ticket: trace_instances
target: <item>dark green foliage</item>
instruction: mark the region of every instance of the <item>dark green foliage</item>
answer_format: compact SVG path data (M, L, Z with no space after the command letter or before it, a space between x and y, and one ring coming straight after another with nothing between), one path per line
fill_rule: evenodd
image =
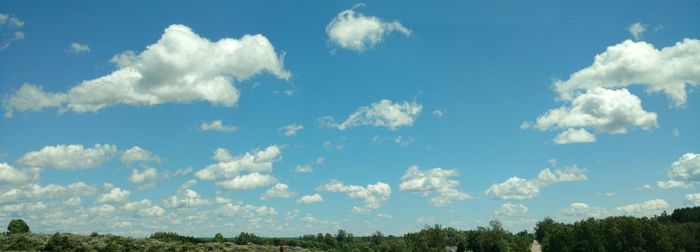
M28 225L21 219L15 219L11 221L10 221L7 228L9 234L14 234L29 233L30 229Z
M261 239L254 234L252 233L241 232L237 238L235 240L235 244L242 245L251 243L254 244L262 244L262 239Z
M676 209L669 217L665 212L659 216L651 218L644 217L640 218L625 216L610 217L603 219L597 219L591 218L570 224L557 223L549 219L539 222L535 228L535 236L542 245L543 251L700 251L700 207Z
M225 240L222 234L220 233L216 233L212 241L213 242L217 243L221 243L225 241Z
M184 236L174 232L155 232L148 238L168 242L177 241L189 243L198 243L202 241L198 239L190 236Z

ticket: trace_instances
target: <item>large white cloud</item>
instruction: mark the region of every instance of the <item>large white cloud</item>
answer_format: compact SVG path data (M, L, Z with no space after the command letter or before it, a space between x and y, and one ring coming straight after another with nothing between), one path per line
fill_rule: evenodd
M627 40L619 44L608 47L605 52L595 56L593 64L572 74L568 80L558 80L554 82L554 88L559 94L560 98L568 100L576 97L577 93L597 87L613 88L626 87L632 85L644 85L652 92L664 92L675 105L684 105L687 99L686 86L696 86L700 84L700 40L687 38L671 46L659 50L647 42Z
M22 185L18 187L12 187L4 190L0 190L0 203L19 202L34 201L49 200L57 197L66 196L82 196L95 195L97 188L93 185L89 185L83 182L77 182L67 185L63 185L49 184L44 186L35 183Z
M687 204L691 206L700 206L700 193L695 193L693 194L686 194L685 197Z
M391 189L388 184L381 182L374 184L370 184L365 187L357 185L346 185L338 181L332 181L322 185L317 188L318 191L333 192L339 192L346 193L348 197L361 199L365 202L363 206L353 206L352 211L356 213L367 213L372 211L381 207L382 203L388 200L391 194Z
M602 218L608 215L608 211L605 208L593 207L585 203L579 202L573 202L570 206L559 211L558 215L561 220L568 221L577 221L591 217L598 218Z
M209 204L208 200L204 199L195 191L190 189L190 187L197 183L196 180L192 179L184 183L175 194L163 200L163 206L167 208L195 208L204 205Z
M656 113L645 111L642 107L640 99L625 89L616 90L595 87L572 99L570 107L565 105L559 108L550 110L538 117L535 123L524 122L522 128L533 128L543 131L557 129L564 131L555 138L555 143L560 144L595 141L595 136L583 128L593 128L596 132L616 134L625 134L630 127L637 127L647 130L657 127L657 117Z
M525 215L528 211L527 207L521 204L515 204L511 203L507 202L509 203L504 203L499 209L495 211L495 216L508 217L521 216Z
M686 153L676 161L672 163L670 168L667 173L669 180L667 181L661 181L657 182L657 186L661 189L680 188L687 188L697 182L700 182L700 154L692 153Z
M236 105L240 94L233 84L233 80L241 81L263 72L268 72L281 79L288 79L291 75L283 67L283 59L264 35L244 35L241 39L226 38L213 42L194 33L189 27L182 25L170 25L164 32L161 38L154 44L149 45L144 51L138 54L128 51L114 57L113 61L118 65L118 69L108 75L85 81L71 88L65 93L45 93L41 88L28 84L23 85L16 93L6 98L3 102L7 117L11 117L14 111L38 111L45 107L60 107L60 111L69 110L77 112L95 112L107 107L123 104L135 106L147 106L168 103L187 103L195 101L207 101L213 104L229 107Z
M615 210L618 214L636 216L652 216L660 213L665 210L669 209L669 204L665 200L661 199L653 199L644 202L627 205L615 208Z
M384 38L396 30L406 36L411 36L411 31L405 27L398 21L386 22L377 17L371 16L366 16L360 13L355 12L353 8L341 12L327 25L326 32L329 38L329 42L341 48L352 50L357 52L361 52L383 41Z
M103 164L117 154L117 147L113 145L96 144L93 148L86 148L82 145L67 145L45 146L41 150L29 152L18 159L17 162L20 166L42 168L69 169L78 169L93 168Z
M459 181L454 179L449 179L452 177L458 176L458 172L453 169L449 169L435 168L423 171L418 166L411 166L401 178L403 180L398 187L402 190L412 192L419 193L425 196L433 195L430 201L431 204L437 206L445 206L456 200L463 200L470 199L471 196L459 190Z
M587 177L582 169L575 166L565 168L552 170L548 168L541 171L535 179L529 180L517 177L512 177L501 183L492 185L486 190L486 194L492 197L505 200L521 200L533 198L539 194L541 188L551 184L564 182L581 181L587 180Z
M143 190L157 186L156 185L156 181L158 177L158 171L154 168L146 168L141 171L137 169L132 169L132 172L128 179L132 183L136 184L140 184L139 190Z
M209 165L203 169L198 171L194 174L197 179L215 181L217 185L225 189L236 190L242 190L251 189L276 183L278 180L271 175L262 174L271 172L273 163L281 160L281 148L275 145L271 145L263 150L247 152L239 156L233 156L228 150L220 148L215 151L213 158L219 163Z
M406 126L412 126L416 119L420 114L423 106L415 102L410 102L394 103L390 100L384 99L369 106L360 107L357 111L350 115L346 120L341 123L336 123L331 116L326 116L319 119L319 124L324 127L334 127L343 130L354 127L361 126L365 126L386 127L393 130Z

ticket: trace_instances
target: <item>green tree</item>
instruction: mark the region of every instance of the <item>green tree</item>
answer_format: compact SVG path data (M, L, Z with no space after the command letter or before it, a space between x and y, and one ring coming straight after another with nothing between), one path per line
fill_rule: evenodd
M30 229L26 222L21 219L15 219L11 221L10 221L7 228L9 234L14 234L29 233Z
M213 242L217 243L221 243L225 241L225 240L222 234L221 233L217 233L217 235L216 233L213 239Z

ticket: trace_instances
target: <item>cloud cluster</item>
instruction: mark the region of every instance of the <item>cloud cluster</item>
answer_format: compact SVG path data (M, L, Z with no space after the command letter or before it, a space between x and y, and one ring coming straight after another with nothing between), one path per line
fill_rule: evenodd
M159 163L161 160L161 158L149 151L138 146L133 147L123 152L120 158L122 162L129 164L133 162L154 162Z
M277 179L271 175L263 173L271 173L273 163L281 159L281 148L275 145L271 145L263 150L252 152L248 152L239 156L233 156L225 149L220 148L215 151L213 158L218 163L209 165L203 169L196 172L195 177L202 180L215 181L217 185L225 189L234 190L243 190L256 188L277 183Z
M504 203L499 209L495 211L495 215L497 216L506 217L523 216L524 215L528 212L528 208L522 204Z
M19 30L24 26L24 22L16 17L12 16L8 14L0 13L0 29L3 29L2 37L5 38L0 45L0 51L4 50L11 46L14 42L25 39L25 33ZM4 27L7 27L7 31L5 31Z
M647 130L657 127L657 117L656 113L645 111L642 107L640 99L625 89L615 90L595 87L578 96L571 102L571 106L563 106L559 108L550 110L538 117L535 123L524 122L522 128L532 128L542 131L557 129L564 130L553 140L558 144L589 142L595 142L595 136L585 128L591 128L598 132L616 134L625 134L629 127L637 127Z
M319 119L319 124L323 127L334 127L343 130L359 126L363 126L386 127L393 130L406 126L412 126L416 119L420 114L423 106L415 102L394 103L390 100L384 99L369 106L360 107L357 111L350 115L346 120L341 123L336 123L331 116L326 116Z
M669 204L665 200L661 199L653 199L641 203L637 203L623 206L615 208L615 210L618 214L636 216L650 216L658 214L665 210L669 209Z
M40 150L27 153L17 160L17 164L24 167L46 168L63 169L67 170L93 168L101 165L112 158L117 152L117 147L114 145L95 144L93 148L86 148L82 145L67 145L45 146Z
M297 200L297 203L304 204L306 204L319 203L324 201L321 195L317 194L312 194L314 195L305 195L301 197Z
M363 52L364 50L382 42L385 37L395 31L399 32L407 36L411 36L411 31L405 27L398 21L386 22L377 17L371 16L366 16L361 13L354 12L354 8L339 13L326 27L326 32L329 38L328 41L337 46L344 49L348 49L357 52Z
M170 196L163 200L163 206L167 208L195 208L209 203L209 201L203 198L195 191L189 188L195 184L196 184L196 180L189 180L182 185L178 190L175 195Z
M115 187L108 191L98 196L96 200L100 203L118 203L126 201L128 197L129 197L131 193L130 191Z
M692 153L686 153L676 161L672 163L670 168L667 173L669 180L667 181L661 181L657 182L657 186L661 189L682 188L688 188L693 184L700 181L700 154Z
M570 100L576 97L580 92L598 87L609 88L619 88L634 85L645 85L650 92L664 92L676 106L684 105L687 99L686 86L696 86L700 84L700 73L696 66L700 65L700 40L687 38L682 41L660 50L647 42L627 40L619 44L608 47L606 52L596 55L593 64L572 74L568 80L558 80L554 82L554 88L561 99Z
M552 170L548 168L541 171L535 179L529 180L517 177L512 177L501 183L492 185L486 190L486 194L497 199L508 200L521 200L533 198L539 194L541 188L551 184L565 182L582 181L587 180L587 177L584 172L585 171L575 166L565 168Z
M471 196L459 190L459 181L451 178L459 175L455 169L449 169L435 168L423 171L418 166L411 166L401 178L402 180L399 186L401 190L418 193L424 196L434 195L429 202L435 206L445 206L456 200L463 200L470 199Z
M45 92L42 88L26 83L14 94L4 99L5 117L11 117L13 112L38 111L46 107L60 107L60 111L71 110L79 113L86 112L96 112L104 108L122 104L137 106L148 106L166 103L187 103L195 101L207 101L213 104L228 107L236 105L240 93L233 85L233 79L241 81L263 72L268 72L281 79L287 79L292 75L283 68L283 57L277 53L267 38L261 35L246 35L239 39L227 38L214 42L200 36L184 25L171 25L166 29L157 43L147 46L145 50L139 54L129 51L116 56L113 60L119 68L108 75L85 81L71 88L66 93L55 93Z
M322 185L317 188L318 191L329 192L337 192L346 193L348 197L361 199L365 202L363 206L353 206L352 211L356 213L368 213L381 207L382 203L388 200L391 194L391 187L387 184L382 182L378 182L375 184L370 184L365 187L357 185L346 185L338 181L332 181Z

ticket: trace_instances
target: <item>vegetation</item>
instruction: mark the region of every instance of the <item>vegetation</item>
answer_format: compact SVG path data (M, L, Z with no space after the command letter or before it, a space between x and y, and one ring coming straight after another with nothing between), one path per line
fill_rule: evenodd
M541 243L543 251L686 251L700 251L700 207L675 209L669 217L665 212L659 216L638 218L626 216L609 217L604 219L597 219L591 218L570 224L558 223L548 218L537 223L535 229L535 238Z
M675 209L671 215L664 213L659 216L638 218L626 216L610 217L603 219L588 218L571 224L559 223L547 218L537 223L534 235L525 231L514 234L503 229L499 221L491 221L487 227L479 227L474 230L459 230L438 225L424 227L422 230L400 236L385 235L378 231L368 236L356 236L344 230L338 230L336 234L322 233L305 235L295 238L267 238L244 232L228 239L218 232L213 238L198 238L182 235L172 232L157 232L146 238L137 239L129 237L93 233L88 236L66 233L44 234L30 233L29 228L23 220L11 220L7 233L0 236L0 251L201 251L279 251L279 246L284 246L286 251L370 251L383 252L406 251L444 251L447 246L456 247L457 251L529 251L532 243L535 239L541 243L543 251L700 251L700 207Z

